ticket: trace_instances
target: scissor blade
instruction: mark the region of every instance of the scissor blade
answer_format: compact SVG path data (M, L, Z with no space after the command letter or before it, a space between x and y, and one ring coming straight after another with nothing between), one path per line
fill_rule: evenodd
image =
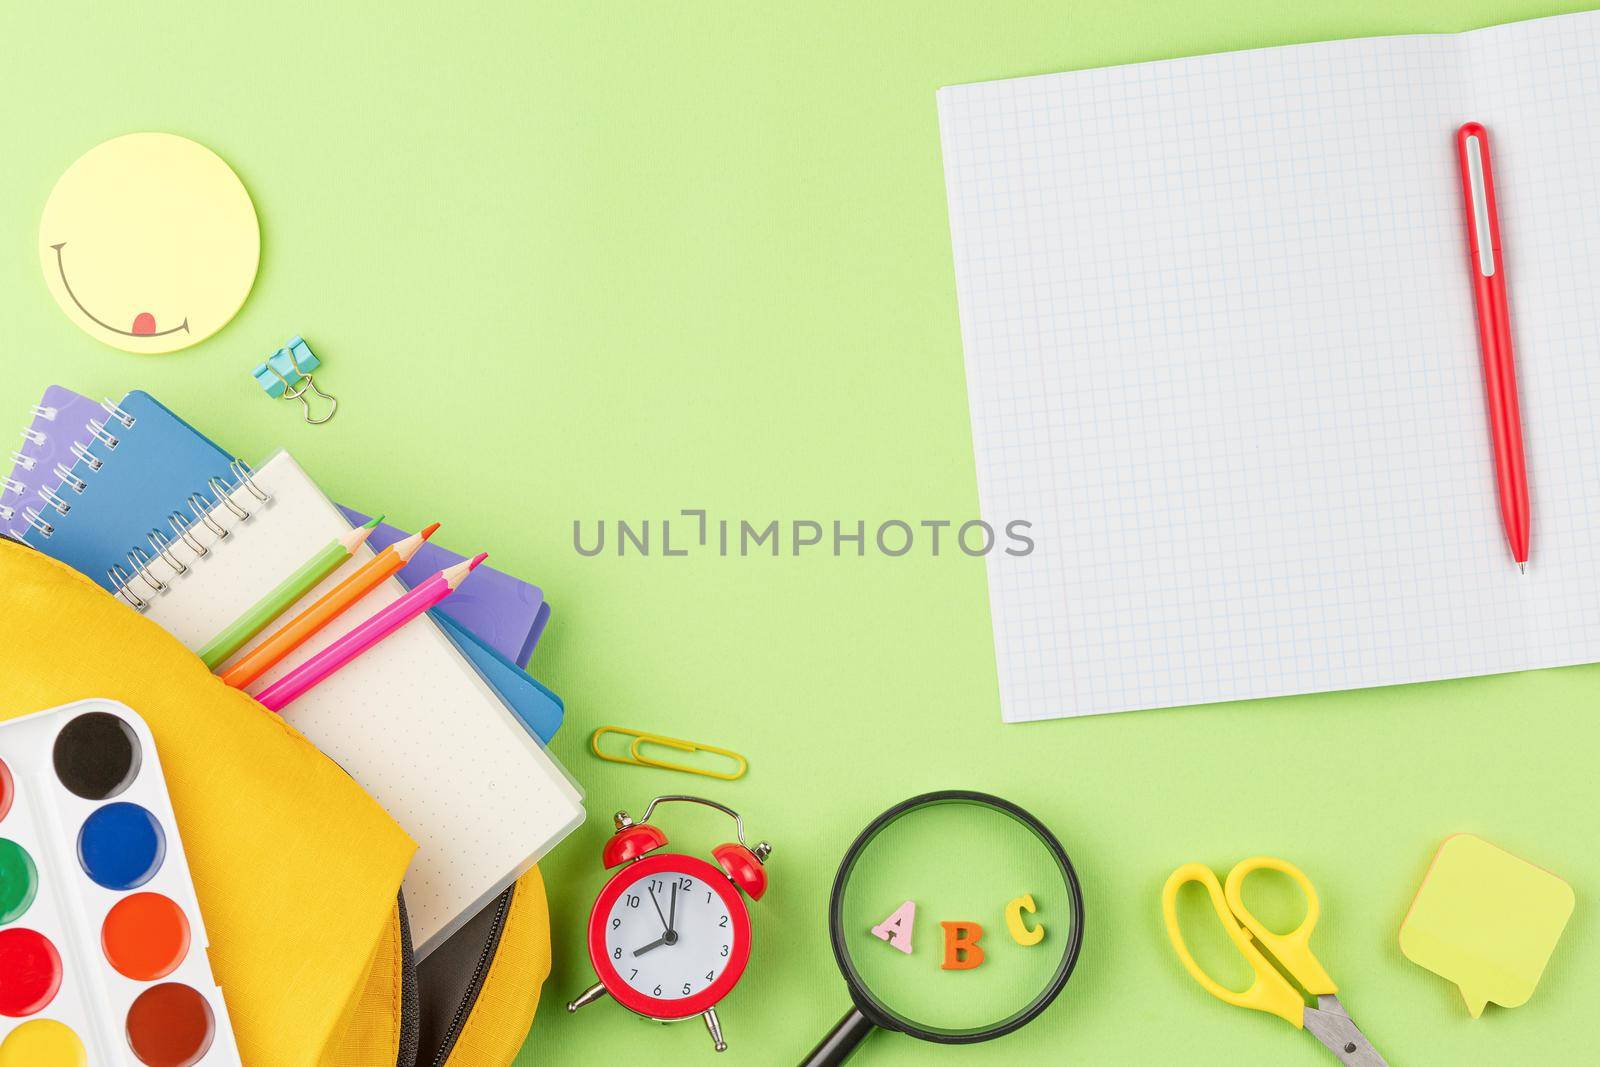
M1318 996L1318 1008L1305 1008L1304 1026L1348 1067L1388 1067L1387 1063L1357 1027L1334 994Z

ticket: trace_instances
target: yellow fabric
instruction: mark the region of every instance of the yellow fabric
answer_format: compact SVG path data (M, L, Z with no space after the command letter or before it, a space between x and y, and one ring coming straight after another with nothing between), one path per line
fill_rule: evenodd
M513 1061L531 1028L542 985L549 974L551 961L548 907L542 877L536 867L519 879L494 961L467 1022L445 1067L506 1067Z
M401 1032L404 967L403 939L398 907L392 913L380 940L363 988L349 1003L335 1032L338 1036L325 1052L322 1067L393 1067L398 1061Z
M495 959L446 1067L505 1067L512 1062L530 1031L542 984L549 975L551 955L547 901L541 876L536 867L518 879ZM401 935L397 912L393 917L362 995L350 1004L341 1030L343 1037L325 1057L325 1067L365 1067L396 1062L399 1049L402 985Z
M91 696L120 700L142 715L154 734L211 944L211 966L224 991L243 1060L251 1067L312 1067L337 1043L352 998L363 990L390 926L401 878L416 846L358 786L287 724L209 674L197 658L162 630L71 569L24 547L0 541L0 720Z

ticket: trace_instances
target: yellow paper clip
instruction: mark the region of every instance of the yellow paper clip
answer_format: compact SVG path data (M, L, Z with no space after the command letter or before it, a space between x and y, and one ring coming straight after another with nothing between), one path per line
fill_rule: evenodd
M602 726L595 731L591 739L591 747L595 756L609 762L671 770L727 781L737 780L746 773L748 762L742 755L727 749L615 726ZM656 745L687 753L704 752L723 757L736 765L736 769L730 772L720 772L652 758L642 753L641 748L647 745ZM600 741L609 732L633 738L628 747L626 757L609 755L602 751Z

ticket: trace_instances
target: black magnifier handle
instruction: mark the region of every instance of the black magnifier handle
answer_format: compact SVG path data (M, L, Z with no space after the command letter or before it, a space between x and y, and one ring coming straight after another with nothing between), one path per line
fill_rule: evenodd
M877 1027L859 1009L853 1007L818 1044L802 1062L801 1067L837 1067L849 1058L863 1039Z

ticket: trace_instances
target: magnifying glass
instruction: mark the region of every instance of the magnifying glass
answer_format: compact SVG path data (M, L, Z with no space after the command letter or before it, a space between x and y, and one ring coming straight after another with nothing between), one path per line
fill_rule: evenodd
M1012 1032L1039 1016L1063 990L1078 959L1083 933L1083 901L1076 872L1058 840L1036 817L1004 799L980 792L945 790L913 797L883 812L859 835L844 856L832 887L829 922L833 950L854 1006L804 1060L801 1067L833 1067L844 1062L873 1029L893 1030L934 1043L961 1044L990 1040Z

